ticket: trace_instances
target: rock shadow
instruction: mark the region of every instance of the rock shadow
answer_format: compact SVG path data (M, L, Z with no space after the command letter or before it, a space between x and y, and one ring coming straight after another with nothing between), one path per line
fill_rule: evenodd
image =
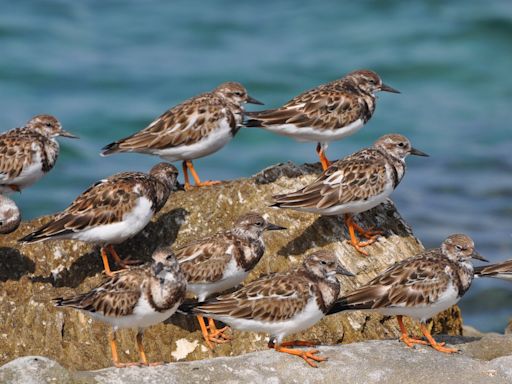
M151 261L151 255L158 246L172 245L175 241L182 224L184 223L188 213L185 209L179 208L170 211L159 216L156 222L151 222L137 235L121 244L113 246L122 259L135 260L143 263ZM100 248L96 247L94 251L82 255L75 260L70 267L50 276L37 276L32 278L32 281L49 283L56 287L67 287L76 288L87 278L103 272L103 265L100 254ZM109 254L109 262L114 271L118 268Z
M313 247L323 247L331 243L338 242L342 242L350 239L347 226L345 224L343 216L321 216L317 219L297 237L293 239L280 249L277 253L283 256L294 255L301 255L305 253ZM387 199L387 201L372 209L354 216L355 222L366 229L371 229L376 228L382 231L382 236L387 237L393 234L403 237L407 237L412 235L412 230L398 214L392 201Z
M14 248L4 247L0 247L0 282L4 282L8 280L19 280L22 276L36 272L35 271L35 263L31 259L20 253L20 251Z

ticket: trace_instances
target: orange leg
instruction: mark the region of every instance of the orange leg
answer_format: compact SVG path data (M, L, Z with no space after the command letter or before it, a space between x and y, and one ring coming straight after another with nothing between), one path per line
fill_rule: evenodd
M128 367L130 366L141 365L138 363L121 363L120 364L117 350L116 339L115 331L111 331L113 332L109 335L109 341L111 349L112 356L112 360L115 367L120 368Z
M403 323L403 316L399 315L398 314L397 319L402 335L399 340L403 342L409 347L411 347L416 344L427 345L429 344L423 340L415 339L409 336L406 328L404 324Z
M191 189L188 172L187 161L183 161L182 163L182 167L184 176L184 185L185 191L187 191Z
M378 233L373 235L366 241L360 241L357 237L355 232L365 231L361 227L354 223L353 219L351 214L345 214L345 222L347 226L349 231L350 239L352 245L357 251L366 256L368 256L368 252L364 251L362 248L374 243L378 237Z
M139 330L136 337L137 345L141 361L140 362L141 365L150 366L156 366L164 364L165 363L161 362L148 363L144 349L143 344L143 331Z
M324 151L320 143L318 143L316 149L316 151L318 155L319 156L323 171L324 171L329 167L331 163L330 162L325 155Z
M209 338L209 335L207 327L205 323L204 318L203 316L197 315L197 319L199 323L203 336L204 339L208 347L213 350L214 348Z
M130 266L130 265L134 265L141 264L141 261L137 260L132 260L126 259L124 260L120 258L120 257L112 245L109 245L108 248L109 251L113 257L117 265L123 268L126 268Z
M218 343L222 344L227 342L232 339L231 336L225 334L226 331L230 329L228 326L222 327L224 328L219 329L216 327L215 322L212 318L209 318L208 328L209 332L209 340Z
M207 181L201 182L199 177L193 166L192 161L188 160L185 161L185 162L193 177L195 182L195 186L197 187L201 187L214 185L222 183L219 181Z
M8 184L10 185L7 185L12 191L17 192L21 192L21 190L18 185L12 184Z
M111 277L112 276L114 275L111 270L110 268L108 259L106 251L104 247L101 247L100 252L103 261L104 267L104 271L106 275Z
M278 352L287 353L293 355L298 356L305 360L309 365L316 368L317 366L314 361L320 362L328 360L325 357L317 356L318 350L313 349L309 350L304 350L289 348L284 347L283 345L288 345L291 343L295 343L295 345L299 345L304 344L304 345L309 344L309 342L295 341L294 342L284 343L281 345L277 344L269 343L269 347L274 349Z
M370 240L373 240L372 243L375 242L379 235L382 235L383 232L380 230L370 229L366 230L364 229L355 222L351 216L352 225L357 233Z
M315 341L306 341L298 340L294 340L292 341L284 342L279 345L282 347L302 346L305 346L310 347L319 345L319 343Z
M435 349L440 352L447 353L454 353L459 352L457 349L453 348L444 347L444 343L437 343L432 336L425 324L420 323L420 328L422 332L427 339L431 346Z

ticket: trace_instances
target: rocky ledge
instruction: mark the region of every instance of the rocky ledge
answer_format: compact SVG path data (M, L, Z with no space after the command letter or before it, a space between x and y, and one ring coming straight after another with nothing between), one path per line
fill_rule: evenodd
M155 367L133 367L121 369L111 368L86 372L71 372L52 360L42 357L25 357L14 360L0 368L0 381L15 384L77 383L86 384L100 383L104 384L177 383L284 383L328 383L343 382L357 384L441 383L446 384L470 383L475 384L503 384L512 382L512 336L489 335L482 338L445 337L444 340L460 349L460 354L448 355L437 352L429 347L408 348L397 341L370 341L343 345L319 347L320 351L329 360L320 364L319 368L312 368L296 357L268 350L250 353L234 357L223 357L193 362L173 363Z
M116 247L121 256L148 261L153 250L160 245L179 245L230 227L239 215L251 210L268 215L272 222L287 227L287 231L265 234L267 251L249 279L271 272L287 270L301 262L303 255L322 248L334 250L348 269L358 275L354 278L341 277L342 292L347 292L364 283L393 263L421 251L422 246L390 201L358 216L359 223L366 227L380 227L385 233L369 249L370 257L359 255L348 243L346 229L340 217L327 217L268 207L272 194L294 190L313 180L320 170L316 165L295 166L291 164L283 164L265 170L251 178L232 181L214 187L174 192L159 215L136 237ZM53 297L70 295L90 289L102 280L102 265L97 248L76 241L53 241L31 245L21 245L15 241L49 220L49 216L22 223L16 232L0 238L0 365L26 355L42 355L59 362L62 366L76 370L88 370L109 367L111 363L107 338L108 326L93 321L83 314L72 310L58 310L50 303ZM145 335L146 350L150 361L179 361L238 355L265 349L267 341L265 335L234 332L234 340L211 351L205 348L195 319L176 315L165 323L148 329ZM323 344L350 343L356 341L399 337L396 321L379 315L356 312L328 317L306 332L295 337L317 340ZM432 323L432 332L459 335L462 330L460 312L455 307L439 315ZM118 335L122 362L137 359L134 330L122 330ZM238 364L249 359L288 362L299 367L303 363L285 356L277 357L275 353L265 352L242 357ZM355 347L338 347L325 348L327 354L336 356L340 350L340 362L344 361L343 354ZM293 374L295 366L291 365L280 374ZM376 354L383 358L391 355L375 349ZM391 347L394 343L383 343L383 348ZM174 364L163 369L174 370ZM228 360L221 360L229 368Z

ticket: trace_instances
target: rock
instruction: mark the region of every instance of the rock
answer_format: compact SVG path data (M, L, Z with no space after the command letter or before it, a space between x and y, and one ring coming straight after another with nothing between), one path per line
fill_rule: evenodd
M379 226L385 234L369 249L371 257L360 256L348 243L346 230L340 217L327 217L268 207L272 194L293 190L313 180L319 168L311 165L299 167L289 163L264 170L254 177L227 182L215 187L175 192L159 215L136 237L116 247L121 256L148 261L153 250L160 245L181 245L198 237L208 235L229 227L239 215L251 210L267 214L272 222L287 227L287 231L266 234L267 252L248 279L252 279L269 272L286 270L300 263L304 255L322 247L335 250L347 268L358 275L354 278L341 277L342 292L345 293L366 282L394 262L410 256L422 250L422 246L390 201L358 216L359 223L367 227ZM25 355L44 355L61 363L63 367L84 370L111 366L110 350L107 341L108 327L92 320L82 313L71 310L58 310L50 303L53 297L71 295L91 289L101 281L102 264L97 249L83 243L72 241L52 241L30 245L20 245L15 241L48 221L48 216L23 223L15 233L2 237L0 251L0 364ZM195 319L177 315L165 323L148 329L145 338L146 350L151 361L195 360L221 356L232 356L266 348L267 341L266 335L234 332L234 341L209 351L204 345ZM370 339L396 338L399 334L395 320L372 314L355 312L328 317L311 329L295 337L317 340L325 344L344 343ZM440 315L432 324L433 333L462 334L460 311L456 306ZM131 361L139 359L135 344L135 330L121 330L118 336L122 361Z
M319 363L319 368L311 368L300 358L269 350L255 352L233 357L220 357L212 359L182 363L173 363L161 366L145 368L133 367L121 369L111 368L88 372L69 372L57 363L48 359L31 357L18 359L0 368L0 382L9 382L15 384L35 384L53 382L65 384L70 383L132 384L149 383L157 384L200 383L300 383L310 384L343 382L357 384L441 383L448 384L470 383L475 384L484 383L503 384L512 382L512 336L485 336L480 339L456 337L442 337L449 345L454 345L461 350L460 354L448 355L434 351L431 347L419 346L409 348L395 340L359 342L347 345L325 346L319 347L322 355L328 357L328 361ZM493 356L483 357L480 353L479 349L501 351Z

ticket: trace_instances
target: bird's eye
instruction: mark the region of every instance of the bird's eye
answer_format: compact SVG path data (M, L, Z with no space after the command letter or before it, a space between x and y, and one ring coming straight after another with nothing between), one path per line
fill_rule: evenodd
M324 261L321 261L322 266L323 265L327 265L327 262L323 260Z
M463 247L459 245L456 245L456 249L460 251L463 250Z
M48 122L44 124L48 127L52 127L52 124L49 122Z
M264 223L260 221L261 222L257 222L256 225L261 227L262 225L263 227Z
M404 147L405 144L402 142L401 142L397 145L400 147Z

